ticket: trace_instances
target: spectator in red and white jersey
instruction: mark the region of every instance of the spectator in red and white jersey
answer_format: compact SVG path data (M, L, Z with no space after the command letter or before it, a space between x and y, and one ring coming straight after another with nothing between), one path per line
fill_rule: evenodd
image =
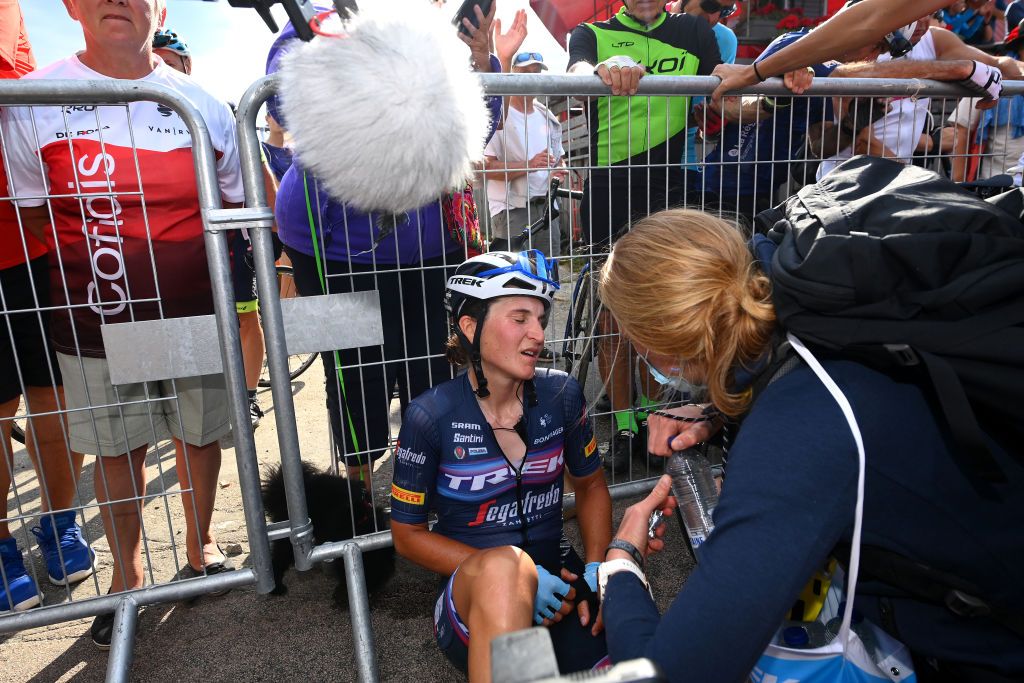
M22 229L13 202L0 200L0 498L4 503L0 524L0 612L27 609L39 604L41 599L35 577L26 568L21 550L12 536L7 522L7 498L11 487L13 464L11 437L14 416L23 398L30 418L25 425L26 446L38 477L41 509L56 514L39 516L39 526L32 529L38 540L51 582L64 585L81 581L92 573L95 555L85 542L71 507L84 456L68 450L65 429L59 411L63 402L59 367L48 339L49 315L44 309L50 306L47 245ZM16 79L32 71L36 65L17 0L0 3L0 79ZM0 155L0 196L6 195L7 181L3 160Z
M221 457L218 440L230 430L225 382L221 374L115 387L111 382L100 330L101 324L211 314L213 307L193 166L190 131L172 110L156 103L138 102L123 106L10 108L5 116L11 189L28 229L48 242L58 260L50 264L55 305L68 307L53 314L51 334L64 379L73 449L97 455L96 492L114 562L110 591L117 592L143 585L139 499L145 490L144 460L149 444L170 437L173 441L186 521L186 575L215 574L231 568L210 530ZM191 80L170 68L152 53L151 39L167 14L163 0L64 0L69 14L83 27L86 49L29 75L34 79L127 79L170 87L192 103L206 121L216 153L217 174L223 201L236 207L243 199L234 123L229 108ZM109 647L113 618L106 614L95 619L90 632L96 645ZM40 159L47 176L43 183L38 176Z

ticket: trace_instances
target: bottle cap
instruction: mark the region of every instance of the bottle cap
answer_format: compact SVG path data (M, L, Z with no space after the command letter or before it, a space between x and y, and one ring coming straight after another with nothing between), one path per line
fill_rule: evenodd
M809 645L810 639L806 628L799 626L791 626L783 630L783 640L786 646L796 648L805 648Z

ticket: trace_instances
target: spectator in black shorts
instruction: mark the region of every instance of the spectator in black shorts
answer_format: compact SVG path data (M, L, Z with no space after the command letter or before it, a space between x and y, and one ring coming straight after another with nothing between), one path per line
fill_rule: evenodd
M69 449L60 410L64 404L60 371L49 340L49 314L44 309L50 305L48 251L46 244L21 229L21 222L10 200L0 201L0 492L5 504L0 526L0 611L20 611L38 605L41 599L35 579L27 573L23 557L9 529L6 504L13 477L12 420L23 398L30 418L25 424L26 446L38 479L41 511L64 511L39 517L39 526L32 529L44 555L50 582L64 585L83 580L93 572L95 555L85 542L71 508L84 456ZM15 79L35 69L35 63L17 2L0 9L0 79ZM5 166L0 156L0 195L7 195L8 187Z
M649 73L660 75L709 75L721 59L715 35L707 20L693 15L666 13L663 2L629 0L611 20L577 26L569 41L569 73L600 76L616 97L593 98L589 113L591 168L582 205L583 234L595 249L607 248L617 232L628 228L632 220L681 203L684 189L683 172L677 161L683 157L691 103L688 97L626 98L621 95L634 95L640 78ZM598 366L615 417L614 434L609 451L610 465L617 473L629 469L631 453L640 456L646 452L633 409L631 364L628 344L620 344L611 318L602 314Z

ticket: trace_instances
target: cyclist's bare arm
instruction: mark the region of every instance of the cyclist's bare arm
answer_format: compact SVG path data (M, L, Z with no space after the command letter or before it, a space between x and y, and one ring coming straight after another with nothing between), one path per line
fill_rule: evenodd
M890 0L864 0L840 13L811 32L805 37L757 63L759 75L767 78L805 67L826 62L843 54L878 41L888 33L913 22L948 5L948 0L909 0L903 3ZM719 65L712 74L723 79L711 97L717 102L726 92L757 84L759 80L751 65Z
M46 204L35 207L18 207L17 212L20 218L25 234L33 236L45 245L47 241L46 235L50 224L50 217L49 210Z

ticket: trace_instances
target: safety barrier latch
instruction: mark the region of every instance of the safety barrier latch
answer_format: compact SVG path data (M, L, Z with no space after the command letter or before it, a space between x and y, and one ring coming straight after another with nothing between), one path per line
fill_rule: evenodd
M274 222L274 215L272 210L264 205L259 207L252 207L221 209L209 209L204 211L204 226L207 231L216 233L223 230L240 229L271 228Z

